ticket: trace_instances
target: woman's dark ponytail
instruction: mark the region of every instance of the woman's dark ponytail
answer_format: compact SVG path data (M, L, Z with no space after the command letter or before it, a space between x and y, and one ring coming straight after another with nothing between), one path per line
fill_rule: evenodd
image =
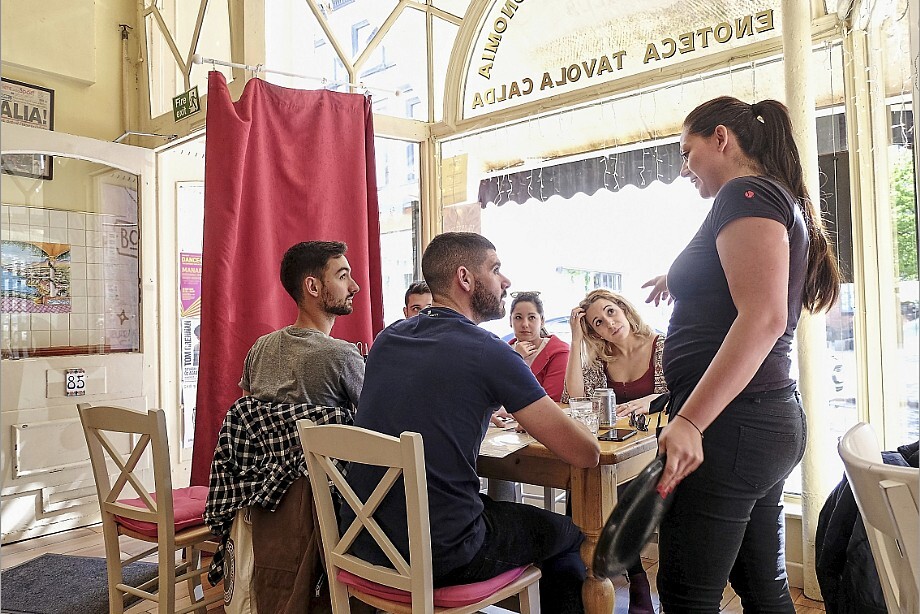
M797 199L805 221L809 239L809 248L803 299L804 307L812 312L829 309L837 300L841 278L837 260L820 216L816 212L805 185L799 153L794 141L791 121L786 106L775 100L764 100L751 105L731 97L720 97L700 105L686 117L684 125L688 133L710 136L718 125L724 125L738 137L739 145L747 156L761 165L764 174L783 183Z

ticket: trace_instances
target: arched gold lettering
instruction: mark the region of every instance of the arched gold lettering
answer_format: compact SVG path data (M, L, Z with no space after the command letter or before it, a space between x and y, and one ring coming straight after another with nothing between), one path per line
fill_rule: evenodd
M566 73L569 81L574 82L580 79L581 75L581 67L577 64L571 64L568 68Z
M774 29L774 16L772 8L755 14L754 17L757 22L756 30L758 33Z
M754 34L753 22L753 18L752 14L736 19L735 32L736 38L742 38L745 36L749 36Z
M493 33L488 36L488 41L484 47L484 52L491 52L494 59L494 54L496 53L502 37L498 34Z
M671 38L666 38L662 40L662 46L664 50L662 54L663 59L669 58L675 55L677 47L676 42Z
M731 25L727 22L721 22L715 27L714 32L714 37L718 43L724 43L731 39L733 34Z
M597 73L599 76L605 72L613 72L613 70L609 60L605 54L600 57L600 61Z
M701 42L700 46L703 48L707 48L709 44L709 36L713 31L712 27L707 27L697 30L697 35L699 35Z
M506 0L505 4L501 12L505 15L510 18L514 16L514 14L517 9L516 3L511 0Z

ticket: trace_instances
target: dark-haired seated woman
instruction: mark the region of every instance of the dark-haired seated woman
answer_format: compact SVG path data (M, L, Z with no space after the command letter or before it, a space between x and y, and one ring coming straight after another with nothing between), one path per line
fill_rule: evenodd
M543 302L538 291L513 292L510 313L510 322L516 336L509 342L530 367L537 380L547 393L554 401L559 402L563 394L565 374L569 353L569 345L554 335L550 335L544 327L545 321ZM523 499L520 483L491 479L489 483L488 493L493 499L519 502ZM511 418L501 409L492 419L497 426L502 426L505 419Z
M569 345L554 335L550 335L545 328L544 306L538 292L517 292L512 294L510 314L510 322L516 337L509 342L518 354L522 356L546 392L554 401L559 402L563 392L566 368L569 355Z

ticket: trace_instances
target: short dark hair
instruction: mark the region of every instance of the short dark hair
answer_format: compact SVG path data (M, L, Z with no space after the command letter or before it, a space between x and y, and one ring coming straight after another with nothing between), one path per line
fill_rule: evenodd
M303 298L303 282L307 276L321 277L327 263L331 259L345 255L348 246L343 242L333 241L309 241L296 244L287 250L282 259L280 270L280 277L283 287L299 306Z
M422 270L424 278L431 290L433 295L447 295L451 287L451 280L460 266L475 269L479 268L485 260L489 250L495 251L495 247L488 239L476 233L466 232L449 232L435 236L425 250L422 260Z
M405 294L404 300L405 306L408 306L409 302L409 298L411 295L430 294L432 293L428 285L425 281L414 281L408 288Z

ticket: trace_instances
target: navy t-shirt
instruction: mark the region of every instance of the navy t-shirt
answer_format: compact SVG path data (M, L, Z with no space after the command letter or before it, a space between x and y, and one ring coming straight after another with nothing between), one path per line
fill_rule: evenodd
M420 432L423 436L428 487L432 555L435 578L468 563L482 545L485 533L476 461L492 412L502 406L512 414L547 395L523 359L506 343L457 312L447 308L430 307L415 317L394 323L378 335L368 356L364 384L355 421L355 425L397 437L404 431ZM375 518L403 555L408 558L404 491L400 480L378 509ZM347 480L363 501L380 479L382 470L364 465L351 465ZM363 529L352 549L359 556L385 566L392 566L367 533ZM348 506L343 506L342 527L349 526L355 516Z
M668 288L675 301L664 348L663 367L666 381L670 391L692 389L699 381L717 352L737 315L716 245L717 236L728 223L742 217L760 217L775 220L787 229L790 247L787 327L743 392L756 392L780 389L791 384L789 354L794 333L803 305L802 296L806 272L809 241L801 209L788 191L776 182L765 177L748 176L734 179L726 183L717 194L711 210L696 235L674 261L668 273Z

